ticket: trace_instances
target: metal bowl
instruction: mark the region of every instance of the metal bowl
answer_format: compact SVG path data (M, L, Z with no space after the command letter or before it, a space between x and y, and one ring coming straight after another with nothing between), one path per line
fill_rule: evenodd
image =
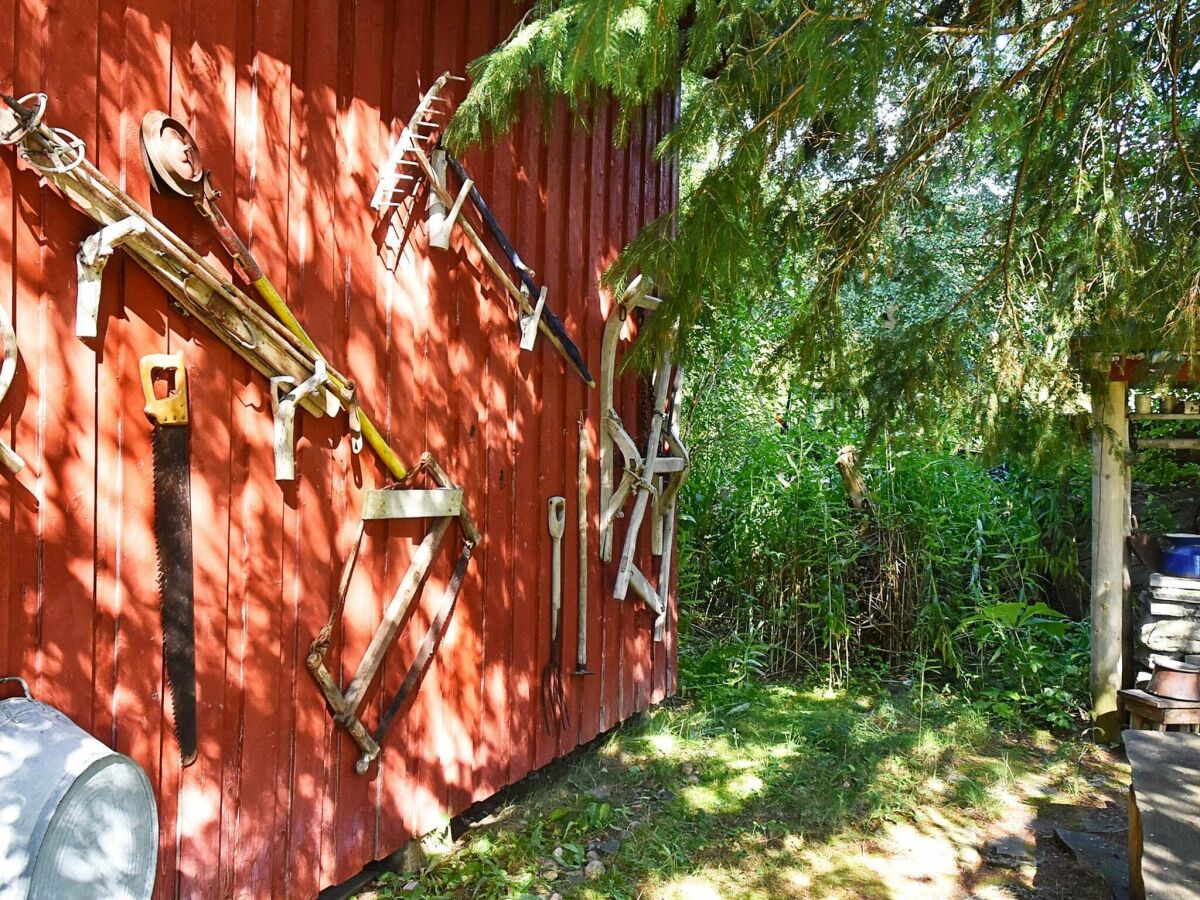
M1200 666L1177 661L1160 659L1155 661L1153 673L1146 689L1150 693L1169 699L1200 702Z

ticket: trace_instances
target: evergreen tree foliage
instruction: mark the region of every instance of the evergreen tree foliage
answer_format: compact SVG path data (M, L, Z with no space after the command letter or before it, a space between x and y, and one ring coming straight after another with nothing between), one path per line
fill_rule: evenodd
M656 152L678 157L686 174L681 208L646 227L606 276L614 288L637 271L651 275L668 304L648 332L659 341L678 333L685 355L695 328L746 304L789 319L774 362L857 398L880 424L906 417L938 419L948 408L993 435L1004 422L1024 429L1014 443L1030 448L1079 396L1070 355L1083 344L1116 353L1154 347L1193 351L1200 326L1200 4L1178 0L879 0L537 0L503 44L472 64L473 84L446 137L453 149L488 140L512 126L525 96L566 103L582 115L598 98L612 96L626 129L636 110L683 85L683 112Z

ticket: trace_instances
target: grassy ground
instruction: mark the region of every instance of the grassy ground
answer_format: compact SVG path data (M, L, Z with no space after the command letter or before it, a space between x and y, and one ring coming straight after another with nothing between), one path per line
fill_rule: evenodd
M1066 897L1078 900L1108 896L1102 884L1053 843L1053 826L1080 827L1084 817L1119 816L1127 773L1110 755L1083 744L1039 734L1011 736L998 733L972 707L947 695L880 683L838 692L749 682L736 686L715 683L639 717L581 752L535 775L482 810L475 810L449 852L417 872L384 875L362 898L552 896L592 898L650 897L845 898Z

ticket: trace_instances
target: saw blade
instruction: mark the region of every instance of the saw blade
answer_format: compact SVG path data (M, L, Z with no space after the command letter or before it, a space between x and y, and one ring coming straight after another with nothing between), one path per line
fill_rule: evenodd
M197 756L197 730L193 600L194 590L189 458L189 428L186 424L176 425L155 424L152 435L154 500L154 526L158 555L158 578L162 619L164 666L171 695L182 766L190 765Z

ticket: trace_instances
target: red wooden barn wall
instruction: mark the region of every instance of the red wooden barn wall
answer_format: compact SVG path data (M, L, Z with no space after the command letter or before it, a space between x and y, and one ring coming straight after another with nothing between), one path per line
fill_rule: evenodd
M396 724L370 777L354 775L355 746L332 722L303 664L308 644L325 618L364 491L383 480L372 456L353 457L341 420L302 418L297 427L298 481L287 487L274 482L267 384L205 330L169 310L163 293L119 251L105 273L100 337L88 343L74 337L75 251L95 226L0 149L0 296L13 315L21 353L17 382L0 407L0 433L29 463L18 477L0 476L0 674L23 674L38 696L144 766L157 788L162 833L158 883L161 896L309 896L675 690L674 620L664 644L653 645L645 605L606 599L613 575L596 561L598 391L587 391L548 345L520 353L510 307L469 252L428 255L420 224L394 259L396 232L380 227L367 206L381 161L424 85L444 69L459 70L506 35L518 11L506 0L466 2L155 0L0 0L0 87L18 94L43 89L51 98L47 120L86 139L89 158L193 245L225 261L189 204L151 195L139 156L137 130L146 109L164 108L193 127L224 196L223 207L328 357L351 376L403 459L429 448L461 484L485 536L445 640L408 717ZM610 112L598 111L590 131L556 121L546 140L537 114L486 155L474 154L466 162L597 373L606 298L596 277L641 224L676 201L676 173L650 151L676 110L666 97L624 148L612 147ZM196 765L181 771L163 698L148 425L137 380L139 356L178 349L185 352L190 375L200 751ZM540 671L548 655L549 542L545 500L562 493L574 523L576 420L586 404L591 442L590 653L596 677L565 676L572 727L552 740L540 725ZM344 634L333 655L340 672L357 663L422 529L410 524L371 527L348 601ZM427 624L455 553L448 539L421 606L389 655L382 688L394 694ZM570 526L564 544L564 655L570 668L575 636L576 542ZM629 422L642 399L638 382L625 378L618 393ZM384 702L378 687L370 699L370 722Z

